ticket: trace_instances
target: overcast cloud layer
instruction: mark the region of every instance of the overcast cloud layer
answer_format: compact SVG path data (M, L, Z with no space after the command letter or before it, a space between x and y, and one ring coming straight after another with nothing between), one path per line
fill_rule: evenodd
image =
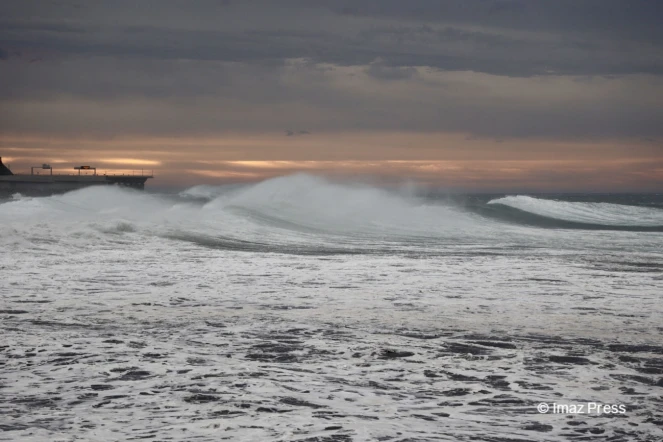
M166 1L9 1L0 2L0 132L14 136L160 136L211 137L231 133L261 134L272 133L301 138L348 132L398 132L463 134L467 139L486 138L508 156L511 139L622 141L628 156L647 158L660 155L663 128L663 2L643 0L411 0ZM381 160L378 149L370 153Z

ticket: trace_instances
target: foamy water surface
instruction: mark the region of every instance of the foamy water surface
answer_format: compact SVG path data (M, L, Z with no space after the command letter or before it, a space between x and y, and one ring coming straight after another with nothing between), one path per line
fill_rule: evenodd
M256 440L346 441L404 440L655 440L662 438L663 332L663 210L655 197L634 202L513 195L478 198L433 197L409 190L388 190L361 184L340 184L304 174L243 186L199 186L173 196L110 188L90 188L46 198L17 197L0 203L0 314L3 337L0 353L0 439L5 440ZM625 404L626 414L538 414L538 403L584 403Z

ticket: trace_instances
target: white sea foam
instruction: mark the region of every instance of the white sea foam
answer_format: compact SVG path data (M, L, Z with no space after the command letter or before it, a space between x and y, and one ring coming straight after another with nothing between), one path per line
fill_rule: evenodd
M333 183L321 178L305 175L297 175L269 180L230 194L218 197L204 207L209 210L243 209L262 216L296 225L331 232L353 232L368 233L376 230L384 234L414 234L437 235L454 231L464 231L471 225L475 227L485 221L452 206L441 204L432 204L407 193L391 192L378 188L360 184L345 184Z
M22 198L0 204L0 234L12 228L13 235L4 235L4 241L11 237L35 238L42 248L47 237L54 244L78 247L93 239L99 246L108 241L111 248L120 234L133 234L132 240L140 242L155 238L182 240L209 247L255 250L266 247L273 251L288 247L287 251L344 251L385 252L390 250L441 253L451 246L475 245L479 247L528 246L555 246L570 235L579 248L594 236L569 232L563 233L488 218L444 200L432 200L418 196L409 190L394 191L356 183L339 183L308 175L295 175L242 186L197 186L179 195L161 195L113 187L93 187L44 198ZM520 196L495 199L489 203L509 205L538 214L579 222L609 225L657 226L661 210L599 203L569 203Z
M391 192L370 186L333 183L321 178L302 175L274 179L241 188L233 187L197 187L184 195L206 195L202 202L109 187L94 187L45 198L25 199L3 203L0 218L5 224L14 224L26 229L39 229L34 226L47 221L50 229L76 222L80 225L87 223L104 232L115 232L114 224L118 222L133 224L132 230L143 234L183 238L202 238L208 243L219 237L279 244L326 243L337 241L340 234L345 242L427 238L464 241L469 238L491 235L495 228L496 223L448 204L425 201L407 193Z
M308 176L294 176L241 187L206 188L205 196L166 196L113 188L91 188L47 198L25 198L0 204L0 326L4 337L0 350L0 426L6 438L16 440L107 440L139 438L212 441L224 438L241 441L324 440L452 440L481 439L564 440L570 433L567 415L536 415L536 403L591 401L632 405L624 419L586 418L572 428L610 438L658 439L660 428L652 417L659 413L660 330L663 256L662 233L542 229L492 220L447 203L363 185L339 183Z

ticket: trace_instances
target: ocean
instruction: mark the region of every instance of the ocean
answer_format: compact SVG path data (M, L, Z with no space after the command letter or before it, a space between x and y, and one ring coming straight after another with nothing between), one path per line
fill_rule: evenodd
M0 201L0 417L0 440L108 440L357 441L549 441L572 440L663 441L663 195L533 194L463 195L413 187L391 188L296 174L246 185L198 186L173 194L97 186L55 196L34 198L17 195Z

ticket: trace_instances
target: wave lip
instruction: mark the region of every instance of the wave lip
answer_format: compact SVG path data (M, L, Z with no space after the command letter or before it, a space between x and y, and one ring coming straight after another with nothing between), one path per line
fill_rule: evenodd
M491 200L487 204L498 204L539 216L551 219L574 223L612 227L640 227L663 228L663 210L656 208L597 202L575 202L551 200L521 195L509 196Z

